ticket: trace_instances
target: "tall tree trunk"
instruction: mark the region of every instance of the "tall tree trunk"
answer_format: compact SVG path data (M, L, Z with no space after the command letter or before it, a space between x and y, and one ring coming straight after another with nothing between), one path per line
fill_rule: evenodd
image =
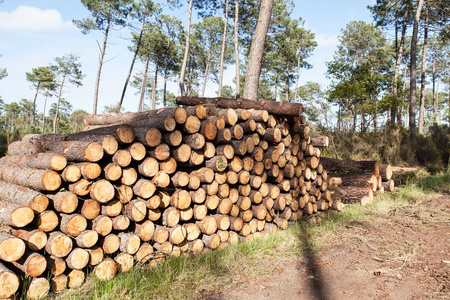
M167 99L166 95L167 89L167 79L168 77L167 64L164 71L164 77L163 94L163 106L166 107L167 105Z
M56 134L56 128L58 115L60 103L61 102L62 92L66 77L66 75L68 74L64 73L60 88L58 98L57 104L53 121L53 133Z
M107 42L108 37L111 24L111 20L108 20L108 22L105 30L103 46L100 55L99 64L97 74L95 86L94 102L93 109L93 114L97 114L98 98L99 89L100 77L103 64L103 62L106 50Z
M117 112L120 112L123 102L127 88L129 82L134 66L140 47L143 34L146 22L144 17L142 26L138 40L136 48L132 61L123 89L117 110Z
M403 107L405 102L406 104L406 88L407 70L407 62L405 62L405 65L403 77L403 81L402 92L403 96L400 104L398 108L398 112L397 123L400 127L401 126L403 125Z
M424 121L425 99L425 86L426 59L427 53L426 55L428 40L428 25L429 19L428 8L426 4L425 5L425 13L424 36L424 42L422 52L422 56L421 77L420 100L418 127L419 134L423 134L424 126Z
M414 22L413 31L411 42L411 49L410 80L410 95L409 118L409 126L411 135L414 136L416 132L415 116L416 114L416 58L417 44L418 26L420 21L421 11L423 6L424 0L419 0L418 5L416 11Z
M433 60L432 67L432 88L433 110L433 123L436 124L436 114L435 116L434 111L436 100L436 64L435 66L436 62L434 58Z
M297 74L296 78L295 91L294 102L297 102L298 90L298 86L300 73L301 55L301 50L302 48L300 44L299 49L299 51L297 61Z
M285 77L286 75L285 82L285 96L286 96L285 100L286 102L290 102L290 89L289 72L289 66L290 68L289 61L286 65L286 72Z
M204 78L203 82L202 87L201 97L205 97L204 96L206 85L207 78L209 70L210 62L211 59L212 45L211 46L210 51L209 51L206 63L205 71L204 74Z
M36 106L37 98L40 87L40 81L39 81L37 86L35 95L33 103L33 109L32 114L31 123L33 126L35 122L35 118Z
M338 107L338 111L337 126L337 131L340 131L341 125L340 127L341 119L341 107L340 103Z
M221 50L220 59L219 81L218 93L218 97L221 97L222 93L223 79L224 59L226 46L227 30L228 24L228 0L226 0L225 9L225 18L223 34L222 46Z
M277 99L278 87L278 73L276 70L275 79L274 95L274 101L278 100Z
M234 33L234 37L235 55L236 75L236 98L239 98L241 93L240 88L240 72L239 51L239 42L238 38L239 30L238 32L239 26L238 28L239 22L239 0L235 0L235 15L234 26L235 24Z
M439 89L440 79L439 75L437 80L436 95L436 100L433 105L433 109L435 122L437 124L438 109L439 97Z
M146 87L147 81L148 68L150 60L150 55L148 55L146 61L144 72L141 85L140 97L138 111L140 112L144 110L144 100Z
M261 61L262 59L265 41L270 22L273 5L274 0L261 0L261 4L257 23L251 46L247 67L244 88L244 98L252 100L257 100L259 80L261 68Z
M188 97L191 96L192 84L192 75L193 77L192 65L189 60L188 68L189 72L188 72L187 89L186 93ZM191 58L188 59L191 60Z
M48 96L48 94L49 96L48 91L45 96L44 106L43 113L43 119L42 130L42 134L46 133L45 132L45 117L46 107Z
M156 96L157 84L157 80L159 68L159 58L160 57L156 58L155 68L155 72L153 84L152 90L151 105L151 109L154 110L155 110L156 106Z
M189 0L189 4L188 21L186 31L186 41L185 50L179 81L180 91L182 96L186 96L186 94L184 86L184 79L186 68L188 57L190 41L190 34L191 20L192 12L193 0Z

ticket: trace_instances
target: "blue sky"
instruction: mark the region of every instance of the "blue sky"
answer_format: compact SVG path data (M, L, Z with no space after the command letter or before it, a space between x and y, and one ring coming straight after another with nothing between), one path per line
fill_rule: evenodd
M89 13L78 0L4 0L0 7L0 68L7 68L9 76L0 81L0 94L7 104L25 98L32 101L35 91L26 80L25 72L31 72L32 68L50 65L55 58L70 53L79 54L83 72L86 76L80 89L68 85L65 89L63 97L70 101L74 108L92 112L95 79L98 66L98 48L97 41L101 42L103 38L102 33L94 31L84 36L79 29L72 25L72 19L81 19L89 16ZM366 5L373 5L375 0L326 0L321 1L301 0L295 0L294 18L302 17L306 27L316 34L318 46L309 61L314 67L310 70L301 70L299 85L303 84L307 81L312 81L327 85L328 81L325 76L326 69L325 62L331 60L342 28L351 21L358 20L373 21ZM100 85L98 111L102 112L104 106L118 103L133 54L127 49L129 42L129 31L122 29L112 33L106 55L106 62L103 68ZM129 87L124 103L126 110L136 111L138 103L137 89ZM230 66L226 72L225 84L231 84L234 77L234 66ZM206 90L206 96L215 97L216 85L209 83ZM186 24L187 8L185 7L175 14ZM42 112L44 98L40 96L37 102L38 111ZM168 87L178 96L177 85L173 83ZM139 62L135 65L135 71L143 70L143 64ZM49 102L55 102L54 96Z

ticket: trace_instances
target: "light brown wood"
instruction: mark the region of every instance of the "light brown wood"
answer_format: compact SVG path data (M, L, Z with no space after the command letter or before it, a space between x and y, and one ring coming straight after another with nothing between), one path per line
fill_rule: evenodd
M0 165L0 179L7 182L26 187L38 190L47 191L55 191L60 187L61 183L61 178L59 174L54 171L44 170L22 167L15 165Z
M122 170L122 176L120 182L124 185L132 185L137 181L138 175L136 170L132 167L127 167Z
M193 176L197 177L201 183L209 183L213 182L214 178L215 177L214 172L211 168L204 167L197 170L192 171L190 174L191 180ZM194 189L196 188L191 188Z
M90 264L91 266L95 266L99 264L103 261L104 257L104 253L103 249L99 246L95 246L86 250L89 252L90 258Z
M203 135L205 139L210 141L214 140L217 134L218 129L217 128L216 122L208 117L207 119L202 121L201 123L201 127L199 132Z
M50 290L50 285L49 280L43 277L37 277L27 281L25 285L26 291L26 295L27 299L33 300L38 299L44 299L47 295ZM7 284L11 284L14 288L14 282L8 283L1 282L4 287L6 283ZM3 298L7 298L9 297L4 297L4 293L0 293L0 297ZM0 277L1 279L1 274Z
M13 261L12 264L27 275L31 277L36 277L42 275L46 269L47 265L46 260L44 256L36 252L26 251L22 257L16 261Z
M101 203L106 203L112 199L114 198L115 192L113 185L108 181L104 179L99 179L101 180L96 181L91 185L90 190L90 196L91 198L96 200Z
M101 246L105 254L112 254L116 252L119 249L120 245L120 238L115 234L111 233L107 235L99 238L99 242L98 242Z
M128 272L132 269L134 262L134 256L128 253L123 253L123 252L118 254L114 257L114 261L116 262L119 274L120 273L124 273Z
M125 215L132 221L139 222L143 220L146 217L147 213L147 206L146 201L145 201L141 199L134 199L136 200L131 200L129 203L124 206L124 215Z
M101 206L101 214L106 215L112 218L113 218L121 214L123 205L118 199L114 199Z
M210 249L217 249L219 246L221 241L220 240L220 236L216 234L209 235L205 234L202 236L202 240L205 246L206 247Z
M47 243L45 247L45 251L51 255L61 258L67 256L70 252L72 249L72 242L71 238L61 232L57 231L54 231L49 234Z
M67 265L70 269L75 269L80 270L84 268L89 262L89 253L85 249L79 248L74 248L65 260Z
M144 263L151 259L153 257L153 253L154 251L152 246L148 243L142 243L139 249L134 256L135 261L140 263Z
M110 280L115 277L115 276L117 272L117 265L115 261L110 258L106 258L94 268L93 273L98 279L102 281L106 281Z
M178 209L182 210L188 208L190 205L192 200L190 195L188 191L180 189L177 189L172 195L170 199L170 204Z
M212 158L205 161L205 166L216 172L220 172L224 171L227 167L227 159L226 157L221 155L217 155Z
M162 139L164 142L170 146L175 147L180 145L182 141L182 133L178 130L171 131L173 132L163 134Z
M66 167L67 163L67 159L63 155L56 153L48 152L43 153L39 153L27 155L11 155L5 156L0 159L0 164L15 164L24 167L40 169L51 169L57 171L61 171Z
M129 146L127 150L130 154L133 160L136 161L140 161L145 158L146 154L146 149L144 145L142 143L138 142L134 142Z
M60 214L61 219L60 224L60 230L64 233L73 237L76 237L87 228L87 220L80 214Z
M152 177L156 175L156 174L159 170L159 163L156 159L151 157L147 157L138 167L138 173L144 176L148 177Z
M86 219L91 220L95 219L100 213L101 207L99 202L93 199L87 199L83 201L83 204L81 210L81 215L86 218Z
M179 210L174 207L170 207L166 209L165 209L162 215L162 223L164 226L173 227L177 225L179 223L180 219L180 214Z
M156 190L156 186L150 181L145 179L139 179L133 186L132 188L135 195L140 197L146 199L150 198L154 194Z
M52 277L50 281L50 290L54 293L59 293L63 291L67 287L68 279L66 275L64 274L59 274L59 275Z
M129 253L127 254L133 255L139 250L141 243L139 236L132 232L124 233L126 232L122 232L117 235L120 239L120 245L119 250L124 253Z
M78 235L75 240L77 245L82 248L90 248L94 246L97 243L98 239L98 234L96 231L92 230L85 230Z
M35 223L38 229L39 229L45 232L49 232L53 230L59 225L59 221L58 216L55 212L50 210L46 210L40 214L35 217Z
M162 171L158 171L155 175L152 180L152 183L157 187L162 188L166 188L170 183L170 178L168 174L166 172Z
M86 276L84 272L85 271L73 269L68 272L67 277L68 282L67 283L67 287L72 289L80 287L84 282Z
M108 235L112 230L112 220L108 216L100 215L93 219L92 224L91 226L92 230L96 231L99 235L104 236Z
M156 243L162 244L168 240L169 236L169 232L167 228L162 226L156 225L153 237L153 241Z
M217 226L218 226L217 222L215 218L211 216L206 216L203 220L199 221L196 221L196 223L199 227L202 233L207 234L205 235L210 235L214 234L217 230Z

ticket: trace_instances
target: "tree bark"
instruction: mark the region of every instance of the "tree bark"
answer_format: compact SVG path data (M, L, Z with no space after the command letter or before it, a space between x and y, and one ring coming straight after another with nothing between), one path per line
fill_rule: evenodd
M411 41L410 60L411 58L410 69L410 95L409 118L409 122L410 134L415 137L416 129L416 84L416 58L417 44L418 28L420 20L422 8L423 6L424 0L419 0L416 11L414 20L413 31Z
M422 51L422 57L421 76L420 99L419 109L418 130L418 134L423 134L424 130L424 122L425 100L425 89L426 81L425 83L426 71L426 58L427 54L428 36L429 11L427 6L425 2L425 12L424 35L424 39Z
M256 100L258 95L259 80L261 68L261 62L264 50L264 46L266 37L270 22L272 11L273 4L274 0L262 0L261 2L259 14L255 32L253 36L252 43L250 51L245 80L244 91L243 97L252 100Z
M223 36L221 52L220 57L219 79L218 93L218 97L221 97L222 93L223 79L224 59L226 46L227 31L228 23L228 0L226 0L225 5L225 11Z
M238 38L239 32L239 0L235 0L235 5L234 34L234 38L235 56L236 82L236 93L235 97L239 99L241 95L240 86L240 71L239 50L239 42Z
M106 51L107 41L111 24L112 19L108 19L107 25L106 26L103 44L103 46L100 54L99 63L96 80L95 87L94 97L93 114L97 114L98 99L99 89L101 71L102 69L104 56Z
M202 104L207 106L212 104L216 107L221 108L230 108L235 109L242 108L247 109L262 110L266 110L269 114L291 116L300 116L302 112L302 105L297 103L277 102L266 100L252 100L241 98L237 99L221 98L209 98L187 97L177 97L177 103L179 104L192 106Z
M191 22L192 12L193 0L189 0L189 4L188 21L186 29L186 43L184 56L179 80L180 92L182 96L186 96L186 94L184 86L184 78L186 70L187 63L189 51L190 41L190 32Z

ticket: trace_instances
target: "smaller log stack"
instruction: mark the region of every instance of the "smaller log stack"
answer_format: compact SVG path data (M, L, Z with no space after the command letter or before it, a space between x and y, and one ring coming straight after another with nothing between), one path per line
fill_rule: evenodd
M0 232L0 284L4 287L0 299L14 295L24 274L28 275L24 285L29 299L42 297L50 290L54 292L82 285L86 269L92 269L95 276L102 280L110 280L116 273L129 271L134 262L148 262L153 266L166 255L178 256L182 253L198 254L208 249L221 249L230 244L275 232L279 228L285 229L290 221L307 216L314 221L319 220L324 212L335 206L328 187L328 176L320 159L320 140L310 138L310 130L298 104L218 98L177 98L178 103L187 107L166 108L146 112L104 115L90 115L85 118L87 130L73 134L26 135L21 141L13 143L8 148L9 156L0 159L0 222L9 228L8 232Z
M388 164L380 164L376 161L365 161L343 160L327 158L322 158L321 163L328 172L330 189L333 191L335 198L341 199L343 203L352 203L359 202L363 205L372 204L375 194L394 190L395 184L392 178L392 167Z

